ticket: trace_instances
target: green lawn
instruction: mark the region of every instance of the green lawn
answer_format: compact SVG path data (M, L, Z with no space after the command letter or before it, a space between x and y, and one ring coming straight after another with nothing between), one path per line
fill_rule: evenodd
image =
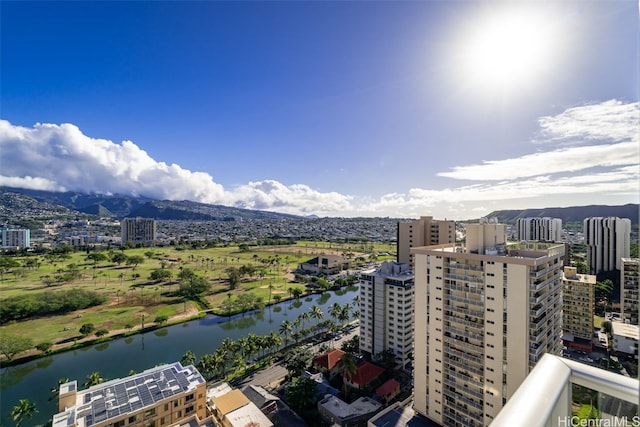
M128 324L139 326L144 314L146 326L152 323L156 316L165 315L171 318L187 312L191 315L198 313L193 302L185 303L176 293L179 288L176 279L181 270L188 268L211 283L211 291L205 298L214 309L222 312L223 303L230 293L233 300L244 292L250 292L267 304L271 293L271 300L291 298L293 289L306 290L305 284L293 283L293 271L302 263L321 253L343 254L354 259L368 252L395 252L395 246L387 244L358 243L299 242L286 246L251 246L244 252L235 246L191 250L168 247L126 249L123 253L129 257L136 255L143 257L143 262L136 266L106 261L95 263L87 259L87 252L72 252L65 258L40 255L14 257L20 266L2 271L0 278L0 300L25 293L55 292L62 289L83 288L95 291L106 296L109 301L102 306L68 314L8 323L0 326L0 335L28 335L35 343L48 342L57 343L77 337L81 324L93 323L96 329L121 330ZM262 272L254 277L243 277L234 290L230 289L227 271L228 267L239 267L243 265L252 265ZM172 279L158 282L150 281L149 276L153 270L163 268L172 272ZM51 280L72 270L78 273L76 279L60 283ZM28 267L35 257L38 267ZM112 249L111 254L120 252Z

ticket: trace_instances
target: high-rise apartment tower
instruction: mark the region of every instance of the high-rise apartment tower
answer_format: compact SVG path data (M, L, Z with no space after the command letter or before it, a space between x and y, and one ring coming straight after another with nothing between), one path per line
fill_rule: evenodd
M363 271L360 275L360 347L361 351L371 356L375 356L385 350L392 350L399 365L405 366L411 359L413 342L413 322L414 276L407 264L386 261L377 269Z
M593 217L584 219L583 224L584 242L587 247L587 264L591 274L597 274L604 272L616 270L620 270L621 266L620 258L628 258L630 254L630 238L631 222L628 218L608 217Z
M410 269L414 269L414 258L411 252L411 247L417 247L450 243L455 243L456 235L455 221L447 220L435 220L430 216L421 216L420 219L407 222L399 222L397 232L397 262L408 264Z
M136 217L138 218L126 218L122 220L121 225L122 244L124 245L128 244L150 246L154 244L156 239L156 222L152 219Z
M536 363L546 352L558 355L562 353L562 270L563 244L534 242L506 244L506 225L483 221L478 224L468 224L466 246L449 244L411 249L415 257L414 410L442 425L481 426L489 425L505 403L514 393Z
M577 274L577 267L564 266L563 275L563 339L571 346L583 350L591 351L592 347L593 328L596 275Z
M635 325L639 325L640 309L639 282L640 258L621 258L621 280L620 285L621 291L620 295L621 301L622 318L624 322Z
M562 220L558 218L542 217L528 217L526 218L519 218L517 221L517 238L518 240L554 242L560 242L562 239Z

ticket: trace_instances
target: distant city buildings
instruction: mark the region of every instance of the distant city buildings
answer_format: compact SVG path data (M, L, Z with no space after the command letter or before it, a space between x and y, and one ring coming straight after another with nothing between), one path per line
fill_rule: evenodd
M421 216L420 219L407 222L399 222L397 232L397 262L408 264L410 269L414 269L414 258L410 248L448 243L455 243L456 239L456 232L455 221L449 220L435 220L430 216Z
M1 243L3 249L16 249L29 248L31 243L30 242L30 229L15 229L3 228L1 231Z
M147 246L151 246L155 244L156 238L156 222L152 219L136 217L138 218L126 218L121 221L121 243L124 245L130 244L136 246L140 245Z
M196 427L213 426L212 419L207 417L206 382L200 373L192 366L184 366L177 362L172 364L158 366L128 377L113 380L92 386L79 392L76 380L60 385L59 392L59 413L53 416L52 427L105 427L183 425Z
M397 363L404 367L412 358L413 334L414 275L407 264L385 261L379 268L360 272L360 350L370 356L375 356L385 350L391 350L396 358Z
M640 305L639 281L640 259L636 258L621 258L621 265L620 296L621 300L621 314L623 322L628 324L639 325Z
M563 288L563 341L569 346L585 351L592 351L593 326L596 276L590 275L578 274L576 267L565 266L562 276Z
M562 220L558 218L542 217L528 217L526 218L519 218L516 225L517 231L517 240L553 242L558 242L562 241Z
M527 242L506 244L506 225L484 220L477 224L468 224L466 246L447 244L411 249L415 257L414 410L442 425L488 426L545 352L560 355L562 351L562 260L565 245L556 243Z
M587 247L587 265L591 274L597 274L621 269L621 258L628 258L630 254L630 240L631 222L628 218L608 217L591 217L584 219L583 224L584 242Z

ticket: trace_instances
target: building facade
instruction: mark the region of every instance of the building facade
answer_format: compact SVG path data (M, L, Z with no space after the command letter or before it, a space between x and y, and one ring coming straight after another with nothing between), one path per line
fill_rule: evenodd
M563 285L563 340L569 346L589 351L592 349L593 325L595 297L595 290L596 276L579 274L576 267L565 266L562 277Z
M534 242L506 244L506 225L483 221L478 224L467 224L467 246L448 244L413 249L416 265L415 274L414 407L417 412L442 425L453 426L488 426L513 394L544 353L560 355L562 351L562 270L563 244Z
M386 261L379 268L362 272L360 276L360 350L370 356L374 356L385 350L391 350L396 357L396 361L403 367L411 360L413 341L413 328L414 276L407 264Z
M130 244L136 246L140 245L147 246L151 246L155 244L156 238L156 222L152 219L136 217L138 218L126 218L121 221L121 241L122 245Z
M3 228L1 231L1 238L2 248L13 249L30 248L30 229L13 229Z
M558 218L542 217L528 217L526 218L519 218L517 221L517 239L520 240L533 241L556 242L562 241L562 220Z
M52 427L156 427L189 424L196 426L213 425L207 415L206 382L193 365L184 367L178 362L172 364L158 366L128 377L109 381L79 391L75 380L61 385L59 391L59 413L53 417Z
M639 325L640 307L639 278L640 262L640 258L621 258L621 290L620 294L621 298L621 315L624 323L635 325Z
M608 217L592 217L584 219L583 224L584 242L587 247L587 265L591 274L598 274L602 272L612 271L621 269L621 258L628 258L630 254L630 240L631 222L628 218Z
M455 242L456 232L455 221L447 220L435 220L430 216L421 216L420 219L407 222L399 222L397 232L397 262L408 264L410 269L414 269L413 260L412 247L417 247Z

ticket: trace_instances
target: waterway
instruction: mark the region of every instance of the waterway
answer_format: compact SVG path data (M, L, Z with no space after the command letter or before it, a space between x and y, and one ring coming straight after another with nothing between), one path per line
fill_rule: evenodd
M273 331L278 332L281 322L288 319L292 321L313 305L318 305L324 312L327 319L330 306L334 303L344 304L352 301L358 292L357 286L305 297L297 301L285 301L256 312L230 318L208 315L201 319L66 352L0 370L0 425L14 425L8 417L13 407L18 404L19 399L27 399L36 405L38 412L32 418L23 421L22 426L46 425L57 411L57 400L49 400L52 388L57 387L59 378L76 379L80 387L90 373L99 371L106 380L128 376L131 371L139 372L162 363L169 363L180 360L187 350L193 351L197 357L214 352L224 338L228 337L235 340L250 333L265 335Z

